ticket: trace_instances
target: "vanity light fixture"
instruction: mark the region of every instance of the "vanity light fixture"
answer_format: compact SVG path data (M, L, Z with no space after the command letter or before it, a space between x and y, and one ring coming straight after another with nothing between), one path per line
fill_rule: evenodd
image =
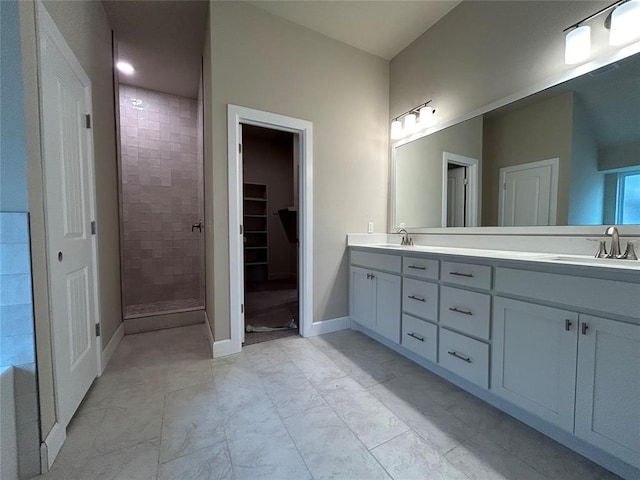
M410 134L427 127L433 125L435 110L430 106L431 100L420 105L394 118L391 124L391 139L399 139L406 135ZM401 120L404 119L404 126Z
M591 54L591 29L585 23L606 12L611 11L604 21L605 28L610 29L609 45L621 45L629 42L640 36L640 0L619 0L579 21L563 30L566 34L565 41L565 64L575 64L585 61Z

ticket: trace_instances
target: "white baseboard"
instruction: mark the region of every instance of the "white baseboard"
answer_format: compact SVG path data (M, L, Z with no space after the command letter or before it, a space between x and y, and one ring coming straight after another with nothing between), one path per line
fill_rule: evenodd
M205 327L208 335L207 336L209 342L212 359L214 356L214 346L215 342L214 339L213 334L206 310L204 311L205 321Z
M110 340L107 345L103 350L101 356L101 374L104 372L108 364L114 353L124 336L124 324L122 322Z
M41 445L41 473L43 474L47 473L53 464L66 439L66 429L59 423L55 423L44 442Z
M318 322L314 322L309 326L308 331L305 336L309 337L314 336L326 334L342 330L349 329L351 324L350 317L346 316L345 317L341 317Z
M213 344L213 357L216 358L239 353L241 352L235 348L230 338L225 340L215 341Z

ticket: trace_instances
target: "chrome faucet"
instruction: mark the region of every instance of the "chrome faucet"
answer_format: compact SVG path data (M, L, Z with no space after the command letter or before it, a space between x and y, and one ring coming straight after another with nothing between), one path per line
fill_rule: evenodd
M617 227L612 226L605 229L605 235L610 236L611 238L611 247L609 252L606 256L606 258L619 258L620 254L620 250L619 233Z
M401 241L401 245L414 245L413 240L410 236L406 229L402 228L403 229L399 229L397 233L403 235Z
M638 258L632 241L627 242L624 253L621 253L619 234L617 227L611 226L606 229L605 234L606 235L611 237L611 247L609 253L607 253L603 242L601 242L596 257L603 258L609 258L622 259L637 260Z

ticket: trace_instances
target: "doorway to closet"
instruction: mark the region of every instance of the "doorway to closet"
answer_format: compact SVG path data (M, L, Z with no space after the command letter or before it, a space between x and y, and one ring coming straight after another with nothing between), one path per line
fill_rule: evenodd
M244 295L245 334L243 343L247 345L298 334L299 330L298 217L298 175L294 153L295 133L249 125L242 125L242 191Z

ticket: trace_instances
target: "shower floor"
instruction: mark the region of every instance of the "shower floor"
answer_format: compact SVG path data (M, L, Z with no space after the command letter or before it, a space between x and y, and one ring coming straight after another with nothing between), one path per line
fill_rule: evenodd
M251 325L255 327L278 327L286 325L292 320L299 325L299 305L297 285L296 281L286 280L258 282L247 282L245 293L245 325ZM281 331L263 332L246 332L244 346L299 334L299 329L286 329Z
M155 315L201 309L204 308L204 302L198 299L189 299L185 300L181 300L158 302L149 304L145 304L126 306L124 314L125 319L135 318Z

